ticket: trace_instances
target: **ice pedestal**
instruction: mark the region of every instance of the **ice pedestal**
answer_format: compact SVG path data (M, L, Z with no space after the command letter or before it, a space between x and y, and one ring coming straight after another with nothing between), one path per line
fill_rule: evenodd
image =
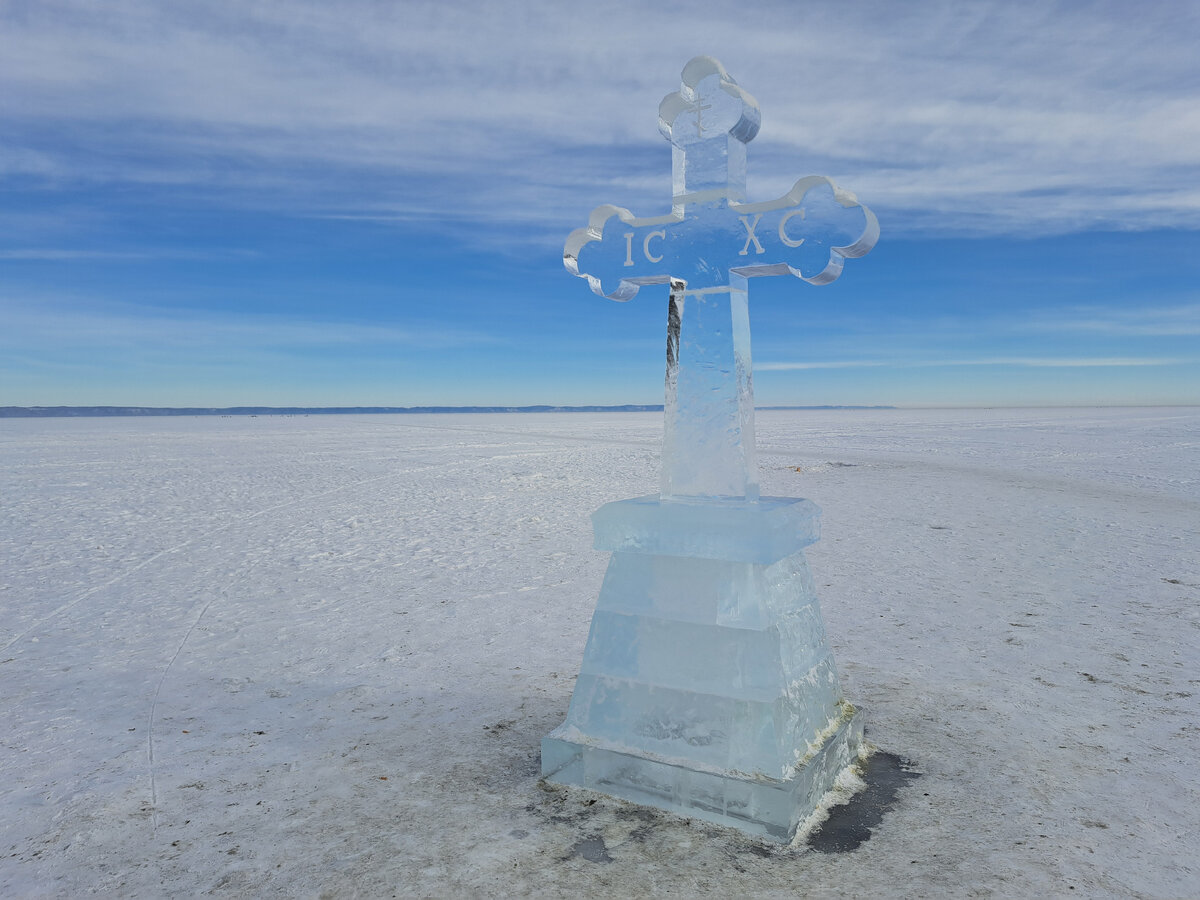
M585 787L640 803L734 827L778 841L788 841L843 769L856 759L861 741L861 719L842 696L803 548L819 538L819 509L809 501L785 498L746 500L667 500L656 496L609 503L593 514L596 549L612 551L566 721L542 741L542 773L551 782Z

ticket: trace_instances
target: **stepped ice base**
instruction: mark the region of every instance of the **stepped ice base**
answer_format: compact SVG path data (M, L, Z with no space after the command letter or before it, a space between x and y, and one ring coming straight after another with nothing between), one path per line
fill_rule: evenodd
M857 760L862 742L862 716L851 705L842 703L843 714L818 748L784 780L714 769L698 769L686 760L672 761L648 756L626 747L610 746L585 736L564 724L542 740L542 771L547 782L582 787L627 800L730 827L781 843L790 843L800 822L812 812L843 769Z
M856 759L861 742L861 721L842 695L803 548L819 537L819 509L809 501L791 498L681 500L645 497L607 504L593 515L595 548L612 552L565 723L542 742L542 774L550 782L583 787L638 803L740 829L754 835L785 843L831 788L840 772Z

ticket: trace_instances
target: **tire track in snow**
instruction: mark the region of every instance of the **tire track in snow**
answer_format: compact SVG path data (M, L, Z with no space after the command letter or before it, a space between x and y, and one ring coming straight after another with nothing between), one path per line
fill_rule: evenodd
M212 594L204 604L199 613L188 628L176 648L174 653L161 673L152 698L148 715L147 732L147 754L151 794L151 811L152 831L156 836L158 824L157 789L155 770L154 745L154 730L155 716L161 691L170 670L181 654L188 640L212 605L219 599L228 595L231 588L245 580L246 566L218 593Z
M1160 509L1171 508L1175 511L1193 513L1200 509L1200 501L1188 497L1145 489L1127 483L1078 478L1054 474L1040 474L1009 466L993 466L931 458L914 454L899 454L867 448L840 447L805 450L776 446L759 447L760 470L767 469L762 464L763 457L771 457L790 463L810 463L814 459L854 459L854 466L889 466L906 470L965 475L1009 486L1022 485L1040 491L1065 491L1088 499L1113 501L1128 500L1149 503Z
M219 600L228 597L233 587L245 580L250 567L244 564L220 590L210 595L182 637L158 679L147 716L147 763L151 793L151 817L152 831L156 837L158 825L157 782L155 770L154 739L155 717L161 693L169 672L181 655L189 639L212 606ZM409 475L431 469L445 468L445 463L438 463L356 481L267 508L225 524L176 547L161 551L110 582L115 582L129 575L167 553L175 551L224 530L282 508L298 506L337 493L389 478ZM512 454L494 454L484 458L488 460L499 458L523 458L570 450L560 447ZM63 609L59 609L47 617L47 621ZM522 587L520 591L536 589L533 587ZM86 596L82 596L70 605L80 602Z
M580 443L649 446L650 442L612 440L602 441L565 435L541 434L505 429L493 429L490 434L507 438L524 437L532 440L552 442L558 446L538 446L519 452L498 452L512 447L510 442L503 448L467 442L474 445L435 449L442 450L475 451L479 456L449 456L427 464L414 466L352 481L268 506L236 517L169 547L157 551L112 577L90 587L33 622L0 646L0 651L6 651L46 625L109 588L129 579L156 562L192 547L201 546L216 536L263 517L388 480L405 479L423 472L442 470L454 465L479 464L496 459L522 459L574 451L574 446ZM156 838L159 823L158 760L155 750L157 715L163 698L171 693L166 688L169 675L184 653L191 636L218 601L229 596L235 585L245 580L249 569L243 565L220 589L193 604L192 609L197 611L159 674L147 712L146 763L151 792L150 805L152 831ZM430 448L415 448L411 451L397 450L397 454L408 452L427 454ZM440 426L435 431L451 432L472 430Z
M97 593L129 577L164 556L175 553L238 525L277 511L302 504L366 484L406 476L423 471L444 467L446 463L433 464L388 473L345 484L320 492L273 505L231 520L176 545L159 551L101 584L89 588L72 600L65 603L35 621L0 647L0 652L6 651L27 636Z
M76 598L64 604L37 620L2 646L0 651L5 651L41 626L74 607L96 593L130 576L165 555L176 552L196 541L229 526L223 525L218 528L173 547L159 551L142 561L120 573L107 581L86 590Z
M491 427L474 427L450 425L434 425L404 422L394 424L398 427L429 430L441 432L467 432L472 434L511 437L537 438L575 443L582 443L600 446L628 446L662 450L661 425L654 440L639 440L632 438L619 438L599 432L595 434L584 435Z

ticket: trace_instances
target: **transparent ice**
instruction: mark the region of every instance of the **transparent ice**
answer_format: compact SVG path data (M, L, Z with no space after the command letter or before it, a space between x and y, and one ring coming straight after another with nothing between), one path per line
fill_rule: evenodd
M866 254L879 236L874 214L824 176L803 177L781 199L745 204L746 144L758 133L758 104L710 57L696 57L683 68L681 89L660 104L659 128L673 146L673 204L670 214L642 219L619 207L603 205L566 241L564 264L602 296L625 302L646 284L669 284L664 450L661 495L607 504L593 516L596 548L612 552L566 722L543 741L543 774L551 781L582 786L786 841L858 752L861 720L843 699L802 548L819 537L819 510L807 500L760 498L754 447L754 415L747 280L759 276L791 274L818 286L838 278L845 259Z
M790 274L814 284L828 284L840 275L845 258L865 255L879 236L875 216L825 176L804 177L776 201L745 204L746 145L758 132L760 117L757 103L710 57L696 57L684 68L682 89L664 99L659 110L659 129L673 145L673 211L656 218L639 218L622 208L604 204L592 213L588 226L570 234L563 253L567 269L588 280L594 292L615 300L630 300L643 284L670 284L666 388L666 433L662 481L663 497L756 497L757 489L753 427L753 398L747 294L748 278Z

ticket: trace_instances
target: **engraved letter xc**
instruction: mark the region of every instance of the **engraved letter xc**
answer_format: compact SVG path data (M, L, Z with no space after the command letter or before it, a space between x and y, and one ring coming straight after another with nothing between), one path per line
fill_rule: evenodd
M764 203L745 204L746 145L759 131L760 115L756 100L738 86L717 60L701 55L683 68L681 90L666 97L659 108L659 129L673 146L673 209L667 216L639 219L626 209L604 204L593 211L587 227L571 232L563 251L567 270L588 280L594 292L617 301L631 300L642 284L670 284L662 490L663 498L758 498L754 449L753 398L747 294L747 278L789 273L818 286L839 277L845 258L866 255L879 237L875 215L822 175L802 178L782 198Z

